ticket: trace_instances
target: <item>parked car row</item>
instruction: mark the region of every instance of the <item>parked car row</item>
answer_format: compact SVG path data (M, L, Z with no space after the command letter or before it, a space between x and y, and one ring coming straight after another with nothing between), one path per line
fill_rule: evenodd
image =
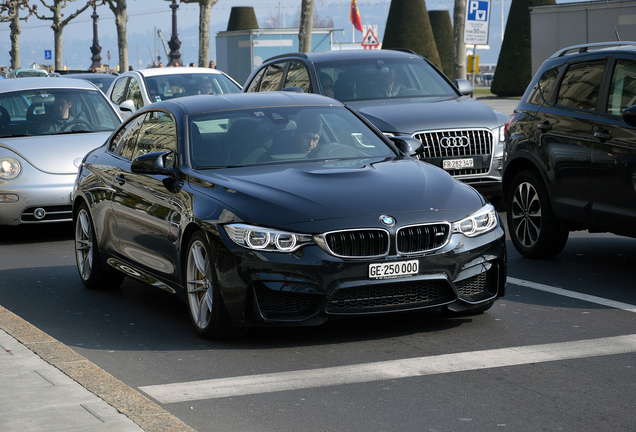
M604 230L634 236L632 196L636 187L632 155L636 112L636 44L578 46L555 54L537 73L512 117L507 117L470 98L472 87L465 79L452 82L427 60L411 52L392 50L296 54L273 57L254 70L243 88L223 72L200 68L172 68L131 71L114 78L107 89L69 78L20 80L20 86L0 84L0 225L73 220L77 263L82 282L89 288L119 285L126 275L174 293L187 303L193 325L201 337L218 338L237 334L250 325L317 325L331 318L436 307L458 314L482 313L505 293L506 251L504 232L495 207L506 202L511 241L524 257L550 257L562 251L570 229Z

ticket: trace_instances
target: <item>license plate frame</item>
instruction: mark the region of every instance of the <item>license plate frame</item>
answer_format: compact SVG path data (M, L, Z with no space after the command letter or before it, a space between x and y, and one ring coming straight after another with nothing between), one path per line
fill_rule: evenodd
M409 260L407 261L386 262L378 263L370 263L368 269L368 276L370 280L377 280L388 279L403 278L415 276L419 273L419 260Z

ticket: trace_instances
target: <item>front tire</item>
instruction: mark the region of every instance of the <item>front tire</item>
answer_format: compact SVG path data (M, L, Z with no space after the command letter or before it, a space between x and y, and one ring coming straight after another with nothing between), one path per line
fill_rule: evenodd
M570 232L561 230L559 221L554 214L547 190L539 174L533 171L523 171L516 176L512 183L506 200L509 235L517 251L526 258L549 258L557 255L564 249Z
M191 238L188 244L185 260L185 270L184 274L188 308L191 320L200 336L207 339L217 339L234 335L235 331L231 324L229 316L223 305L215 269L214 256L208 243L203 233L197 232Z
M116 288L120 286L125 276L121 273L105 269L102 264L95 235L94 225L89 212L88 206L84 203L80 205L74 220L74 224L76 260L79 274L84 285L89 289L93 289Z

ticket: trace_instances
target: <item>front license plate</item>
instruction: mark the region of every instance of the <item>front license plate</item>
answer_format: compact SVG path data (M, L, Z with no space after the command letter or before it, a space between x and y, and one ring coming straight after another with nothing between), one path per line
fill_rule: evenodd
M443 160L443 168L447 170L459 169L468 168L472 168L474 165L474 160L471 158L467 158L465 159L461 159Z
M418 274L419 270L419 260L412 260L410 261L400 261L391 263L371 264L369 266L369 279L384 279L399 278L411 276Z

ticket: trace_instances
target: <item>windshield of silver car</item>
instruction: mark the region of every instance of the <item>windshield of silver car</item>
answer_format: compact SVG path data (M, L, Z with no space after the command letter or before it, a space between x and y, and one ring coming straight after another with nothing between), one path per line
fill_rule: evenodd
M0 94L0 137L22 136L104 131L112 131L120 124L120 120L101 92L93 90L54 88L50 89L26 90Z
M324 160L335 160L356 159L373 157L380 158L395 157L396 155L386 142L350 111L341 106L307 107L299 106L258 108L191 116L189 123L189 140L190 158L195 169L216 168L273 163Z
M403 98L428 96L429 97L440 97L457 96L456 92L440 72L421 59L415 58L385 59L352 59L316 63L316 67L321 84L322 94L344 101L371 99Z

